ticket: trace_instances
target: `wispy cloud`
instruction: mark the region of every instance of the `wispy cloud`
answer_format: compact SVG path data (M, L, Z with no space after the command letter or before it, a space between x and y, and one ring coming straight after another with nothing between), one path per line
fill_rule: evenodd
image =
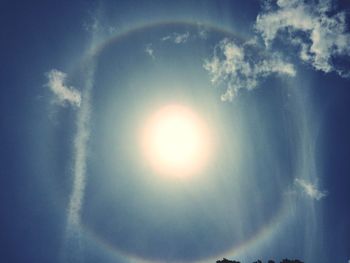
M117 28L111 25L101 22L101 20L97 17L99 16L91 15L88 20L83 23L83 27L87 32L91 34L95 37L97 36L101 36L108 37L115 34L118 31Z
M185 43L189 40L190 36L190 32L180 33L175 32L171 34L163 37L160 39L163 41L170 41L175 43L176 44L180 44Z
M302 179L297 178L294 180L294 184L301 190L311 198L319 201L320 200L328 195L326 191L322 191L317 188L316 185L313 184L307 181Z
M208 38L209 32L208 30L204 25L198 24L198 30L197 34L200 39L206 40Z
M81 93L73 87L67 86L65 83L67 75L59 70L53 69L51 71L46 74L46 75L48 79L48 83L46 84L56 96L56 100L59 104L64 106L67 103L71 103L69 104L77 106L79 107L81 103Z
M82 252L81 231L81 211L83 205L86 181L86 168L87 150L90 131L90 123L91 106L90 99L94 81L93 76L94 68L93 63L88 63L85 73L86 73L86 78L84 90L83 90L81 106L77 114L77 120L76 122L77 130L74 141L73 179L72 191L69 200L67 212L66 240L65 255L68 262L83 262Z
M153 59L155 59L154 50L151 43L147 44L145 48L145 52Z
M348 31L345 12L336 12L333 8L331 0L308 1L300 0L278 0L276 1L263 1L264 11L257 16L255 27L257 31L264 40L266 47L270 48L274 40L281 36L286 41L294 46L298 49L300 59L305 62L310 64L316 69L325 72L336 72L341 76L346 77L350 77L350 71L334 61L342 56L350 56L350 34Z
M231 101L236 96L240 89L246 89L250 90L256 88L259 82L262 79L272 74L291 76L295 76L296 72L293 64L284 61L281 55L277 53L266 55L258 54L256 50L253 50L249 44L245 44L239 45L233 41L228 39L224 39L215 46L213 56L209 59L205 60L203 66L209 73L212 83L216 85L225 84L226 88L221 97L222 101Z

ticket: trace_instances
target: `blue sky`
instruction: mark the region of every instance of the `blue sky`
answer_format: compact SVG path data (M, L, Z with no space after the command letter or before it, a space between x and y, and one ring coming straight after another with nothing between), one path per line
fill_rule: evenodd
M0 75L1 157L0 196L2 213L0 219L1 262L212 262L223 257L248 262L260 259L298 258L307 262L346 262L350 259L349 160L350 45L349 4L345 1L229 1L39 1L35 3L3 2L0 13L1 29ZM165 176L148 164L140 146L139 135L146 120L161 108L173 104L183 105L200 116L211 132L210 140L216 143L210 158L196 176L180 179Z

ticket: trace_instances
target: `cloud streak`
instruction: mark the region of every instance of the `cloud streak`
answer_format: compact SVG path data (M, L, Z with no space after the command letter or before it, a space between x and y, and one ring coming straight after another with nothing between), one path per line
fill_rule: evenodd
M294 180L294 184L307 195L311 198L316 200L318 201L322 199L327 196L327 193L328 192L319 190L315 185L307 181L302 179L297 178Z
M145 52L153 59L155 59L154 50L151 43L149 44L147 44L145 48Z
M48 78L48 83L46 84L56 96L56 102L64 107L67 103L79 107L76 124L77 130L74 141L73 179L73 185L71 195L70 195L67 213L66 239L64 256L67 262L82 262L81 225L81 212L84 196L86 181L86 166L87 144L89 137L90 103L90 97L93 81L92 75L93 70L88 68L87 72L86 85L82 94L73 87L70 87L65 84L67 74L58 70L54 69L46 74Z
M68 87L70 86L65 85L66 78L67 76L65 73L55 69L50 70L46 75L48 79L48 83L46 84L50 89L56 96L56 99L57 103L63 106L67 103L68 103L75 106L80 107L81 101L81 93L73 87Z
M241 89L251 90L257 87L260 80L273 74L291 76L295 76L296 72L293 65L284 61L280 54L276 53L265 55L258 54L256 50L252 49L250 43L241 45L238 44L233 41L226 38L221 41L215 46L212 58L204 60L203 68L208 71L211 82L215 85L226 84L226 88L224 92L221 96L221 101L231 101Z
M163 41L170 41L175 43L176 44L181 44L185 43L189 40L190 36L190 32L180 33L175 32L171 34L163 37L160 39Z
M74 153L73 176L73 182L72 191L69 200L67 212L66 240L65 249L65 260L69 262L83 262L82 242L81 235L82 235L81 228L81 212L83 204L86 181L86 168L87 150L90 131L90 124L91 105L90 101L91 91L93 87L93 76L94 68L91 63L87 65L86 74L86 81L83 94L82 95L81 106L77 114L77 119L76 123L77 129L74 141Z
M311 65L317 70L327 73L332 72L336 72L343 77L350 77L350 71L340 64L335 61L345 56L349 58L350 54L350 36L347 25L345 12L340 12L336 13L330 0L309 1L299 0L278 0L274 5L271 1L264 1L265 10L257 16L255 27L257 31L263 39L266 47L270 48L274 41L278 39L290 44L298 49L299 56L301 60Z

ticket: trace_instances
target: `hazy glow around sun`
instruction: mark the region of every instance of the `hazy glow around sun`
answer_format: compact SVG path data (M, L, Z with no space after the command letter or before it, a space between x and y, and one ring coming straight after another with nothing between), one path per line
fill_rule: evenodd
M146 122L145 126L142 133L142 143L144 156L148 162L156 172L167 175L182 177L195 174L203 168L208 160L210 149L210 140L209 131L206 123L197 116L191 109L181 105L173 104L164 107L155 112Z

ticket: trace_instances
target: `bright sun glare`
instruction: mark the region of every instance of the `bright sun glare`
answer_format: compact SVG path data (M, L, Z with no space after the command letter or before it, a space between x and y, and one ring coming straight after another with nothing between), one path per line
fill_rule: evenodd
M210 149L210 138L208 128L204 121L199 118L191 109L181 105L168 105L155 112L147 121L143 131L142 138L143 152L146 159L151 165L153 169L162 174L170 175L180 177L192 175L200 171L206 163L209 156Z

